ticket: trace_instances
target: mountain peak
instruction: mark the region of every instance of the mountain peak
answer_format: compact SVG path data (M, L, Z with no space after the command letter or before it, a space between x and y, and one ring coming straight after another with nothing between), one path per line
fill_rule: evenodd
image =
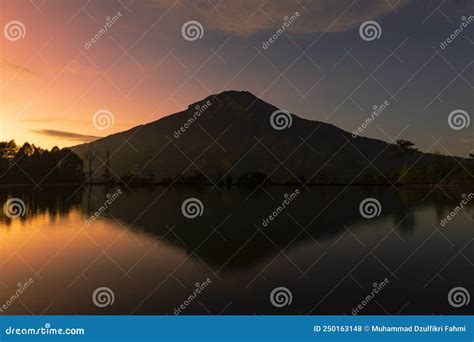
M225 90L227 91L223 91L220 93L209 96L212 97L216 97L220 98L225 97L231 97L235 99L248 98L252 98L253 100L258 99L255 95L248 91L244 90Z
M243 90L242 91L236 90L227 90L216 94L210 95L203 99L194 103L190 104L188 108L194 108L195 106L203 103L209 101L212 103L229 103L234 102L244 106L249 106L256 102L260 99L250 92Z
M228 90L208 97L191 105L188 111L182 111L145 125L92 142L87 146L81 145L73 149L82 159L92 149L101 159L106 158L108 151L118 151L110 160L110 167L116 178L140 180L153 178L158 182L183 181L200 173L210 182L225 175L235 179L248 177L249 172L270 175L273 183L297 183L301 179L306 179L313 184L385 184L388 176L398 179L398 172L404 165L417 162L420 153L400 153L399 149L379 140L364 138L351 139L351 134L329 124L300 118L293 114L286 120L281 121L285 126L281 126L273 114L278 108L247 91ZM100 164L94 173L97 180L105 173L105 166ZM431 158L427 157L424 161L425 168L430 167ZM369 170L366 160L377 159ZM125 140L131 147L122 146Z

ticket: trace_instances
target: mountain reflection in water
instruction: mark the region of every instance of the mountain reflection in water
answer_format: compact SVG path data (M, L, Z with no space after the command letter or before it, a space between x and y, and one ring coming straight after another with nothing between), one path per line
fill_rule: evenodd
M0 218L0 304L6 302L15 292L18 285L32 278L35 282L2 314L172 314L193 292L197 283L213 280L181 314L348 314L371 293L373 286L387 278L390 282L359 314L467 314L473 305L455 309L447 302L447 294L455 285L473 289L474 275L473 221L474 204L470 203L443 228L439 223L461 200L461 189L403 188L398 191L382 187L312 187L303 191L267 225L261 223L297 188L290 186L274 186L252 194L248 188L224 187L219 190L204 186L150 186L122 191L99 217L90 224L85 223L119 188L115 186L96 186L81 188L52 186L42 190L25 187L0 188L1 203L14 196L26 202L26 214L18 219ZM269 300L270 292L279 285L290 289L293 297L292 305L276 309ZM103 308L96 307L91 300L92 291L101 286L112 288L115 298L113 305ZM180 210L182 202L191 197L200 199L204 207L203 215L193 219L185 218ZM362 218L358 205L366 198L376 198L382 205L381 215L372 219Z

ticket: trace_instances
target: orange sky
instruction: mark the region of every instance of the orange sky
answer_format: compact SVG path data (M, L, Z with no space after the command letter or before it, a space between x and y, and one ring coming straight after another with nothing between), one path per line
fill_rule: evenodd
M167 58L157 67L158 62L166 55L164 50L157 55L146 58L133 57L133 50L125 54L125 47L111 36L104 36L88 50L83 46L105 23L108 15L116 15L115 9L107 9L107 15L102 16L94 12L95 19L88 18L88 14L80 10L80 2L71 2L58 7L46 2L38 10L28 1L22 3L12 1L1 5L1 22L5 23L11 20L18 20L25 24L25 38L14 41L1 37L0 81L1 140L15 139L19 143L29 141L44 147L69 146L81 143L80 139L58 135L53 136L34 132L49 130L69 132L92 136L104 136L155 120L163 116L183 109L187 104L178 102L173 98L169 98L173 91L172 82L166 85L163 81L176 76L177 69L183 69L175 59ZM115 118L113 127L103 130L96 129L92 123L93 114L100 110L108 110ZM127 28L120 18L112 28L118 36ZM156 103L158 93L160 99L169 99L160 103ZM150 42L144 38L137 44ZM189 97L193 99L192 92L188 90Z
M437 55L433 49L451 33L473 6L462 2L442 6L443 14L429 9L422 0L400 0L395 7L381 0L314 0L307 2L244 0L219 2L218 8L207 0L144 0L136 1L102 0L93 1L83 0L55 1L3 0L0 5L1 36L0 43L0 140L29 141L44 148L74 146L94 137L107 136L185 109L190 104L222 90L248 90L264 100L307 119L329 122L351 133L371 115L372 108L389 100L391 107L363 132L365 136L389 141L395 137L412 140L421 151L441 150L444 154L463 155L473 151L474 139L472 126L457 132L448 126L448 115L454 110L472 111L472 60L469 54L472 49L468 29L454 43ZM280 27L283 19L300 10L301 14L288 32L266 50L261 45ZM364 41L359 35L359 25L368 20L377 20L382 28L381 38L373 42ZM181 25L190 20L198 20L204 28L202 40L188 41L182 37ZM112 114L115 123L106 129L97 129L92 120L98 110ZM5 29L11 21L20 21L25 27L24 38L16 40L8 39ZM95 43L89 44L92 38L120 11L120 16Z

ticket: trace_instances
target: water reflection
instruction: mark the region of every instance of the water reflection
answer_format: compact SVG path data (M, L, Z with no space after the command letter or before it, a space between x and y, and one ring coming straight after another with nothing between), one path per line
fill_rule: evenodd
M446 303L445 296L451 285L472 285L474 252L470 242L473 238L472 221L474 209L472 203L455 218L447 229L438 232L439 222L460 202L462 189L439 190L416 188L395 190L379 187L313 187L301 193L266 227L261 222L274 212L294 187L272 187L254 194L250 189L231 187L219 190L208 187L178 187L152 186L126 190L106 209L101 217L88 227L85 221L102 208L109 195L116 192L119 187L93 186L89 188L53 187L44 189L20 188L0 188L0 203L12 197L21 198L27 205L26 215L18 219L0 218L1 263L0 301L10 296L15 284L33 277L37 281L20 300L9 307L7 313L41 313L42 309L49 313L171 313L193 290L194 284L211 277L216 281L184 313L216 313L225 308L224 313L313 314L323 313L348 314L370 291L370 286L388 276L392 283L362 314L394 312L405 306L404 313L435 313L460 314L463 309L453 311ZM284 285L292 290L294 298L293 306L277 310L269 304L268 295L274 287ZM114 289L117 299L112 307L100 309L93 306L90 296L94 289L105 284ZM190 197L200 198L204 205L204 214L197 219L188 219L181 214L181 202ZM383 206L380 216L371 220L362 218L359 212L359 202L368 197L376 198ZM430 299L434 295L441 299L437 302Z

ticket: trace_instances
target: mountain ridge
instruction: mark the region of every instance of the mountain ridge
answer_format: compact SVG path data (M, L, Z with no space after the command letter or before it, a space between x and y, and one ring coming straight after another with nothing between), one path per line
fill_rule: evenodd
M83 160L88 149L97 156L92 166L94 173L91 181L99 182L104 178L106 153L110 150L109 168L114 180L154 182L190 182L216 183L225 178L231 178L234 183L242 174L249 173L267 176L272 183L361 184L388 184L397 182L402 168L416 162L418 167L428 168L438 156L410 149L406 150L380 140L359 136L355 138L349 133L332 124L305 119L282 110L246 91L227 90L192 103L184 110L89 143L71 147ZM282 119L283 129L275 121L278 116ZM85 168L89 167L86 159Z

